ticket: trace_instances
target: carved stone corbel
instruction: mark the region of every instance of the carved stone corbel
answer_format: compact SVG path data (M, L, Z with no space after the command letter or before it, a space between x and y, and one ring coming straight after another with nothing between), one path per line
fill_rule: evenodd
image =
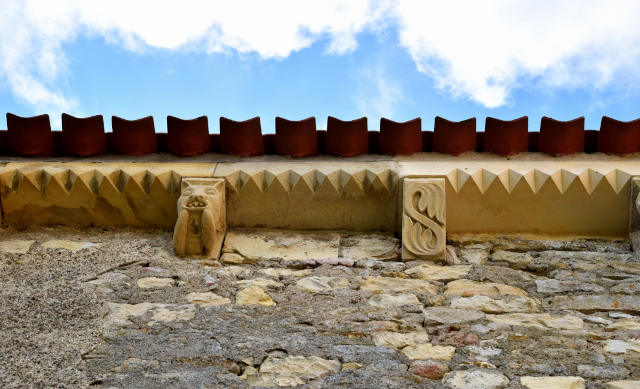
M402 222L402 257L403 261L418 259L424 259L432 261L445 261L446 234L445 223L445 178L440 178L423 179L405 179L403 183Z
M183 178L181 184L182 192L177 204L178 216L173 236L175 255L180 256L192 255L218 258L220 253L226 230L225 179L197 178Z

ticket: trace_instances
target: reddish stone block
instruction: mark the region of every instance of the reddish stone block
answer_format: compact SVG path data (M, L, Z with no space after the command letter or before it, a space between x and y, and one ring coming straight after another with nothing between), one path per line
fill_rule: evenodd
M114 152L118 154L137 156L152 153L156 153L158 150L153 117L151 116L135 120L127 120L116 116L112 116L113 144Z
M476 118L473 118L458 122L453 122L440 117L436 117L434 128L434 143L433 148L434 152L456 156L469 151L475 151L477 146L476 123Z
M294 157L309 157L318 155L318 141L316 131L316 124L315 117L311 117L300 121L291 121L280 117L276 117L276 129L275 142L276 154L281 155L288 155Z
M640 151L640 119L626 122L616 120L610 117L604 116L601 122L601 126L597 146L597 151L600 152L618 155L625 155L634 153Z
M422 377L434 380L439 380L443 378L445 374L450 371L448 365L442 363L423 360L419 360L412 363L409 368L409 373Z
M182 156L193 156L211 152L211 146L209 140L209 133L208 120L207 116L203 116L189 120L186 120L171 116L167 116L167 131L168 151L172 154Z
M398 155L409 155L423 151L421 123L421 118L417 118L406 122L396 122L382 117L380 123L379 148L379 154Z
M55 151L52 133L48 114L25 118L7 112L8 142L11 156L28 157L55 157Z
M346 157L351 157L364 154L368 154L369 148L367 118L365 117L349 121L343 121L333 117L329 116L327 123L327 155Z
M62 140L63 154L67 156L88 157L95 156L107 153L107 142L105 133L103 116L99 115L83 118L79 118L63 113L62 116Z
M484 152L487 152L503 156L507 156L527 152L529 144L528 123L528 117L526 116L509 121L505 121L490 117L486 118L484 141Z
M584 116L570 121L558 121L544 116L541 120L540 134L539 137L538 151L555 156L559 156L572 154L584 151L585 134L584 131Z
M220 147L221 153L244 157L249 156L259 156L265 154L264 144L262 135L260 117L256 117L243 121L235 121L224 117L220 117Z

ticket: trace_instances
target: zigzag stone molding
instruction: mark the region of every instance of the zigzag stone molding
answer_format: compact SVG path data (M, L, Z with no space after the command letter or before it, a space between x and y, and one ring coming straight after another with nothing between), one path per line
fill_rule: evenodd
M398 176L395 162L330 162L243 163L219 163L214 174L215 178L225 178L228 189L227 196L228 226L233 227L262 227L301 230L315 230L320 229L362 231L398 231Z
M215 169L214 164L148 164L126 163L8 163L0 174L2 205L5 220L21 228L31 225L48 224L83 225L97 224L110 226L118 225L172 227L177 217L175 204L180 194L179 189L182 176L199 177L210 177Z
M405 162L399 163L401 177L434 176L446 177L453 190L457 193L464 187L468 185L474 185L484 194L494 182L499 183L510 194L522 181L530 188L533 193L538 193L544 185L548 183L554 186L563 195L574 182L580 184L591 195L601 183L606 183L615 193L619 193L628 183L632 176L640 175L640 164L636 162L615 162L611 161L595 162L554 162L538 161L536 162L465 162L453 163L431 162Z
M458 160L449 162L399 161L348 161L325 157L317 161L259 162L184 163L152 163L16 162L7 164L0 173L2 208L5 221L22 228L32 224L174 226L178 216L176 204L180 195L180 184L183 177L224 179L225 183L227 220L229 227L259 227L298 230L403 231L403 181L411 179L439 179L444 184L446 211L446 231L450 233L481 232L629 236L630 179L640 175L640 163L625 159L618 161L535 161L467 162Z
M248 186L256 188L262 193L270 191L278 191L290 194L295 191L301 191L313 194L321 192L337 196L344 194L357 197L362 197L370 190L382 190L390 193L394 191L398 182L397 172L387 163L372 163L373 167L366 164L336 164L338 165L316 163L312 164L269 164L266 170L264 164L238 164L228 166L222 163L216 171L215 176L225 178L229 189L235 193L241 193Z

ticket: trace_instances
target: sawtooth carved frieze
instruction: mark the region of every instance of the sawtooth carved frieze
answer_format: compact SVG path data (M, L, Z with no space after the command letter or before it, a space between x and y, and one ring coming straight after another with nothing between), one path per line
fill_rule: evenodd
M177 203L178 218L174 231L174 248L176 255L181 256L195 255L218 258L226 231L225 183L224 179L183 178L182 183L182 191Z
M402 239L402 256L404 261L415 259L425 259L437 261L445 260L446 235L445 222L445 181L442 177L432 179L405 179L403 185Z

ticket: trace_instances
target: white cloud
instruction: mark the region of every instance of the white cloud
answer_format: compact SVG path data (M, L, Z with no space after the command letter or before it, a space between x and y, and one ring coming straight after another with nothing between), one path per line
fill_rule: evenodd
M393 11L398 19L400 42L409 52L420 70L433 78L438 88L454 96L466 97L488 108L494 108L510 103L512 89L528 85L549 88L602 88L621 78L637 75L636 70L640 53L640 2L611 0L553 1L528 0L448 1L426 2L407 0L398 0Z
M631 77L637 77L640 61L640 2L632 0L535 1L531 0L509 1L330 0L320 1L286 0L227 1L196 0L168 1L116 0L0 0L0 78L11 90L17 100L34 108L38 113L49 112L58 117L60 112L78 109L79 103L61 91L67 66L63 45L82 35L104 37L107 42L138 54L159 50L241 53L254 53L263 58L284 58L321 40L327 40L325 53L335 55L348 54L357 48L357 35L363 31L397 27L400 45L408 50L419 70L433 78L436 86L448 95L470 99L485 107L498 107L512 102L512 91L520 87L597 89L625 83ZM397 87L384 78L371 80L382 97L362 110L385 112L392 107L387 99L400 96Z
M293 52L308 47L320 39L328 39L327 54L346 54L358 47L355 35L379 22L388 4L383 0L357 0L345 2L340 0L312 1L285 0L267 1L220 1L198 0L166 1L106 0L0 0L0 81L5 80L17 100L30 106L40 113L49 112L55 119L63 111L73 111L78 105L77 100L65 96L57 86L67 67L63 44L74 40L78 35L103 36L108 43L120 46L135 53L142 54L154 49L190 51L256 53L263 58L285 58Z

